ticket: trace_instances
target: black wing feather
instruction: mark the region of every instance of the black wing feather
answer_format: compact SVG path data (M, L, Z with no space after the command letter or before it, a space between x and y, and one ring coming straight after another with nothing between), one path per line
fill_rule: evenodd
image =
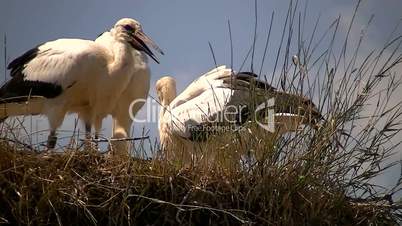
M248 90L252 87L258 88L254 101L241 101L238 103L233 103L231 104L242 106L241 109L235 120L235 124L232 123L232 126L239 126L252 119L253 115L252 109L255 109L255 105L253 108L251 105L264 103L269 98L275 98L275 104L272 108L278 113L288 113L305 115L307 112L311 113L314 123L323 118L321 114L312 101L302 96L287 93L278 91L276 88L267 83L257 79L257 75L251 72L241 72L232 77L228 77L222 78L224 85L229 87L235 91ZM193 141L202 142L208 140L208 136L219 134L218 130L210 129L214 127L208 124L202 125L192 126L192 130L190 130L190 137L186 139ZM260 117L265 116L265 110L258 113L260 114L254 116ZM213 126L228 126L228 123L219 124L219 123Z
M11 70L10 75L12 78L7 82L0 88L0 99L2 103L7 102L20 102L25 101L31 96L42 96L48 98L52 98L56 97L62 93L62 86L50 83L38 81L34 81L26 80L23 71L26 65L33 59L38 56L39 48L42 44L29 50L19 57L15 59L8 65L7 69Z
M10 70L11 70L10 76L13 77L14 77L16 71L23 70L23 69L27 63L28 63L37 56L40 50L39 51L39 47L43 44L41 44L29 50L19 57L18 57L8 64L7 69Z

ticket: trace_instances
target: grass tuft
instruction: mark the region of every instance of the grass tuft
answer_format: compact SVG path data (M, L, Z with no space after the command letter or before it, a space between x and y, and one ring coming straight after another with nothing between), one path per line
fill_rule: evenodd
M364 200L353 200L346 196L344 190L336 183L327 183L319 169L307 174L299 164L289 167L266 166L252 171L229 171L217 166L207 171L201 168L187 169L178 169L157 160L150 161L135 159L124 160L111 158L104 154L89 150L85 151L69 150L63 153L48 153L36 154L25 150L18 151L2 142L1 149L0 185L1 189L0 204L0 218L3 223L30 225L156 225L164 224L169 225L185 224L200 225L274 225L283 224L292 225L311 224L315 225L376 224L391 225L396 223L395 205Z

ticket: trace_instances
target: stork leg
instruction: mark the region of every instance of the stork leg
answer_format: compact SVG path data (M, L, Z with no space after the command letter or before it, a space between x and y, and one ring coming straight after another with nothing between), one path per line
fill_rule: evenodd
M54 149L56 145L57 141L56 131L55 130L51 130L49 136L48 134L47 147L49 149Z
M90 150L92 149L96 149L97 147L97 145L93 143L92 138L91 131L92 127L90 123L86 122L85 123L85 147Z
M95 126L94 124L95 130L95 136L94 136L96 141L95 142L95 147L98 151L99 149L99 143L98 141L100 133L102 126L102 119L98 118L97 118L95 122Z
M86 122L85 125L85 134L86 140L90 140L91 138L91 124Z
M133 120L129 112L130 110L134 117L144 104L143 102L138 103L131 106L132 101L136 98L129 99L129 98L124 101L126 102L121 102L115 109L112 115L113 117L113 134L112 138L119 139L129 138L131 134L131 127ZM128 155L130 151L130 141L115 141L111 143L110 148L114 154L121 154Z
M53 109L45 113L48 117L48 120L50 128L50 133L48 137L47 146L48 149L54 149L56 145L57 140L56 131L58 127L60 127L64 119L65 113L62 109L55 110L54 108L50 108Z
M113 138L117 139L121 139L128 138L130 131L131 123L132 121L129 116L118 116L120 117L115 117L113 121ZM128 155L129 148L129 144L131 144L127 141L114 141L112 142L111 143L111 149L113 154L121 155L126 156Z

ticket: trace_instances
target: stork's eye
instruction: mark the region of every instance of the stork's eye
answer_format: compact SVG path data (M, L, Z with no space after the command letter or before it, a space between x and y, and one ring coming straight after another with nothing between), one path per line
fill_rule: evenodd
M123 26L127 31L131 32L134 32L134 28L129 25L125 25Z

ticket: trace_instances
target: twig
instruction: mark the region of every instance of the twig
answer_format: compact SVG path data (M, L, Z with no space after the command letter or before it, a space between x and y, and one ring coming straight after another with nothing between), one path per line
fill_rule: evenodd
M258 18L257 1L258 0L255 0L254 7L255 5L255 24L254 29L253 44L251 60L251 72L254 73L254 61L255 49L257 33Z
M126 197L134 197L146 199L153 202L160 204L165 204L170 205L180 210L180 211L184 211L203 210L207 210L212 212L212 213L216 212L220 212L229 215L243 224L249 223L251 222L242 219L227 210L213 208L209 207L193 205L181 204L177 204L165 201L158 199L135 194L130 194ZM245 212L247 211L239 210L235 210L241 212Z
M6 80L7 64L7 37L5 33L4 35L4 83Z
M33 151L38 151L30 145L28 144L26 144L20 141L11 139L10 138L6 138L2 137L1 139L0 137L0 141L12 142L13 143L20 145L24 146L23 147Z
M217 64L216 58L213 50L212 44L209 42L208 43L214 62L215 66L216 69L218 67Z
M149 139L149 136L144 136L144 137L128 138L115 138L107 139L103 138L95 139L90 139L90 141L95 142L106 142L123 141L133 141L140 140ZM80 139L80 141L87 141L87 139Z

